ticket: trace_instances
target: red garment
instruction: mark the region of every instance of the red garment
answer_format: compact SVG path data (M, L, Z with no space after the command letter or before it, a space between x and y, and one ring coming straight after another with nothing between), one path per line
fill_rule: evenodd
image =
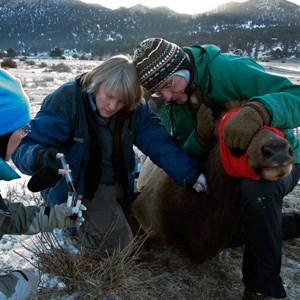
M253 170L250 167L248 163L248 150L242 156L238 157L232 155L230 151L228 146L227 146L222 138L223 133L225 124L229 118L236 114L241 108L237 108L225 114L220 122L219 133L220 153L223 166L227 174L232 177L243 177L257 180L261 178L255 174ZM268 128L273 131L279 136L283 137L283 133L276 128L267 126L264 126L259 129Z

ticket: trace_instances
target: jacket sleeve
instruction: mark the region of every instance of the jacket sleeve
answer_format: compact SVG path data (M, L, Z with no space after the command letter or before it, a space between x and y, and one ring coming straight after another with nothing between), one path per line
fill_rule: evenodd
M260 101L267 109L272 119L270 125L278 128L281 130L289 130L289 133L284 136L291 144L295 152L298 163L300 156L299 142L292 132L292 129L300 126L300 85L294 84L286 78L266 72L263 67L251 59L232 55L218 55L211 63L209 67L209 83L210 89L207 95L218 102L224 102L236 99L247 99L250 101Z
M200 158L207 154L208 153L208 149L204 148L197 140L195 134L195 130L194 128L185 142L182 147L188 151L191 154L198 158Z
M34 218L38 216L40 209L38 206L25 206L21 203L13 203L6 199L1 199L3 204L0 210L0 236L3 236L5 234L14 234L18 235L25 234L29 229Z
M67 143L70 138L70 129L68 125L68 121L66 119L61 106L65 106L64 110L68 112L68 107L66 101L62 98L67 96L62 93L61 95L55 92L46 97L42 105L40 110L35 117L30 123L31 127L31 131L28 136L25 137L13 154L12 159L14 163L21 172L28 175L31 175L37 171L35 160L36 154L39 149L44 149L55 148L59 150L62 146ZM51 124L55 124L55 126L51 126Z
M24 234L29 235L34 235L41 232L51 232L55 228L76 227L76 221L70 218L74 212L74 207L69 207L65 204L57 205L51 208L43 206L25 206L21 203L13 203L6 199L1 198L0 215L0 234L1 238L5 234L11 234L20 235Z
M201 146L198 142L195 135L196 117L191 111L190 105L181 105L173 103L173 119L171 124L170 115L170 105L163 103L158 110L157 113L163 125L167 130L167 131L173 135L176 135L176 144L181 147L188 151L192 156L198 159L201 158L208 153L208 150ZM175 129L175 134L171 132ZM173 122L173 128L171 127Z
M145 100L142 100L140 106L137 111L137 121L135 131L135 135L134 144L157 165L166 171L169 176L178 184L182 186L189 186L194 184L201 172L199 162L191 157L186 150L177 146L172 137L166 130L161 123L159 119L151 110Z
M224 102L236 99L244 99L261 101L268 110L272 118L271 125L280 129L296 128L300 126L300 85L293 84L291 81L284 77L266 72L263 67L259 65L254 61L247 58L231 56L219 55L218 58L214 59L210 66L210 75L211 87L210 96L214 99Z

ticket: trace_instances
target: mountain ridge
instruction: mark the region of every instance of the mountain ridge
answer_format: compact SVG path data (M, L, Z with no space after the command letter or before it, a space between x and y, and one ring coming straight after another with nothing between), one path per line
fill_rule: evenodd
M31 0L27 1L7 0L0 0L0 51L12 48L20 52L29 52L48 51L56 47L72 49L92 53L99 56L110 55L118 53L131 53L133 48L143 39L154 36L159 36L174 41L180 45L211 43L218 45L224 53L235 48L241 48L246 51L248 55L255 57L262 51L267 55L280 49L277 55L293 57L299 55L300 49L300 6L285 0L250 0L241 3L233 2L222 5L211 11L195 15L179 14L166 7L150 8L141 4L128 8L123 7L113 10L97 4L89 4L76 0Z

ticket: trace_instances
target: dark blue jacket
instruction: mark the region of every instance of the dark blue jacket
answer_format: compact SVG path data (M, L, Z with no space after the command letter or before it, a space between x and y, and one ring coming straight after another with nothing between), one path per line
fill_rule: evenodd
M63 85L44 99L40 110L31 122L32 131L21 143L12 156L12 160L22 173L31 175L37 171L37 167L35 163L35 159L38 149L44 149L55 148L65 154L66 160L70 167L79 194L83 194L84 188L84 177L89 155L89 135L84 101L85 97L81 89L79 78ZM189 186L194 184L200 173L199 162L190 157L185 150L177 147L171 136L164 128L157 117L151 110L146 101L142 100L130 119L124 125L121 136L122 152L122 157L127 175L127 190L128 200L131 201L133 193L135 159L133 149L134 144L157 165L165 170L176 183L182 186ZM65 179L61 178L54 187L42 191L42 195L50 207L58 203L66 202L68 189Z

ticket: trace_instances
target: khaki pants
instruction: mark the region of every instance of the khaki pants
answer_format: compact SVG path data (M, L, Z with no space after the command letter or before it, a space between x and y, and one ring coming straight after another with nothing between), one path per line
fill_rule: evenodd
M123 210L117 200L117 199L122 197L121 189L114 185L110 185L100 184L92 200L83 200L83 204L87 207L87 211L84 214L85 221L83 223L78 229L75 237L83 246L94 249L99 248L107 251L110 253L117 249L122 249L130 244L133 239L133 235L129 225L126 220Z

